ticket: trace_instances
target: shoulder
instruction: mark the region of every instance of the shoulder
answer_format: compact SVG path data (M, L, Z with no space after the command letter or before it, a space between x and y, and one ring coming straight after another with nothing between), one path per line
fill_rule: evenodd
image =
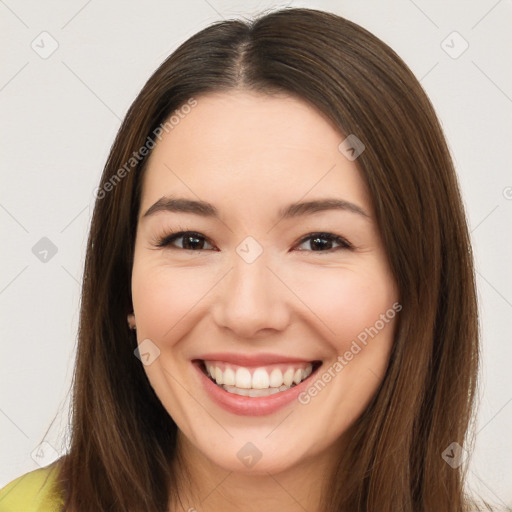
M21 476L9 483L4 488L0 489L0 512L59 512L62 508L63 504L63 500L56 483L58 472L57 460L49 466L32 471Z

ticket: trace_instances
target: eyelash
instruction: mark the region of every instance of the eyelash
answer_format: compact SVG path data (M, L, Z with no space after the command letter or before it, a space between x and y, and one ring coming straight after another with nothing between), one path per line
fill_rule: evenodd
M162 248L177 249L192 252L197 252L212 249L199 249L195 250L172 246L170 247L171 243L181 238L185 238L185 235L191 236L202 239L213 245L208 239L208 238L195 231L179 230L181 231L167 232L159 236L153 241L153 245L158 248ZM341 246L325 250L317 250L319 251L299 249L299 252L330 253L340 250L353 249L354 247L344 238L338 235L332 233L320 232L313 232L301 238L297 245L301 245L305 242L311 239L322 239L339 244Z

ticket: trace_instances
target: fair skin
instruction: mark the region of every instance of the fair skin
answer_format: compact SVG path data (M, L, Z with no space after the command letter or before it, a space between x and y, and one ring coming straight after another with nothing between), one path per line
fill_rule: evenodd
M375 221L369 193L355 161L350 161L337 148L344 137L323 115L303 101L286 95L270 96L244 91L199 95L196 106L153 149L144 178L136 237L132 282L133 312L130 321L136 326L138 342L149 339L161 352L144 370L153 388L178 427L178 448L190 477L178 483L184 511L193 506L197 511L317 511L327 476L340 458L351 425L362 414L381 383L389 358L397 318L389 320L350 361L344 356L363 330L372 326L399 298ZM192 365L199 355L217 352L254 356L264 353L323 363L302 385L319 380L331 367L331 377L321 392L305 401L294 400L275 411L259 415L247 415L222 408L203 388L204 377ZM144 217L148 209L163 196L207 201L219 211L219 217L160 210ZM342 199L355 205L366 214L344 209L332 209L279 219L278 211L290 204L328 198ZM263 251L250 264L236 249L250 235ZM204 238L181 236L165 247L156 247L157 239L171 231L193 231ZM237 454L249 441L262 457L250 468ZM351 243L351 249L321 236L320 244L305 236L318 232L336 234ZM338 356L343 356L343 370L332 372ZM170 510L183 510L178 504L170 504Z

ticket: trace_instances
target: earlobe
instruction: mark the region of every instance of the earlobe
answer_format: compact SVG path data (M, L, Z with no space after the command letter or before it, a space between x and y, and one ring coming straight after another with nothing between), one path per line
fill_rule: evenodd
M135 330L136 328L135 320L135 316L133 313L129 313L127 317L128 327L129 325L130 330Z

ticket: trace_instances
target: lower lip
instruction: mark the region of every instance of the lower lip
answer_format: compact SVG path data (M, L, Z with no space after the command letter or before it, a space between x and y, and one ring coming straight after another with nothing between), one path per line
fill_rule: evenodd
M239 415L254 416L261 416L271 414L295 401L298 401L298 395L305 390L309 386L311 377L317 373L318 367L303 381L299 384L287 390L264 397L246 397L227 392L209 379L202 370L202 363L194 360L193 365L199 374L201 380L201 384L211 399L221 407L229 412Z

